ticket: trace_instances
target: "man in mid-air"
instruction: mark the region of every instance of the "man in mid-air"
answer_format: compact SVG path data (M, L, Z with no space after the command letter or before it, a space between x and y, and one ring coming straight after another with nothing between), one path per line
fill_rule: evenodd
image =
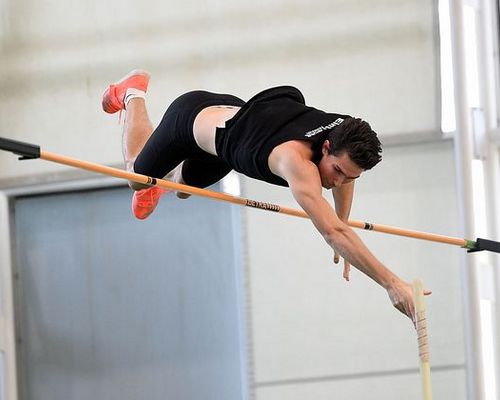
M151 76L143 70L134 70L116 83L110 85L103 95L102 106L107 114L126 110L123 140L123 153L127 170L152 177L163 178L179 183L203 188L216 183L233 169L247 176L273 184L289 187L295 199L308 215L316 228L335 253L335 263L341 255L345 259L344 278L349 279L350 263L370 277L387 291L393 305L415 322L412 286L398 277L375 257L347 224L353 197L354 181L381 161L381 146L376 134L367 122L349 115L329 113L305 105L303 94L294 87L284 86L268 89L256 95L246 102L233 95L198 91L189 92L179 97L169 106L158 127L154 129L149 119L144 99ZM135 190L132 202L133 214L140 219L147 218L154 210L160 198L167 190L130 182L130 187ZM322 195L322 188L333 190L335 210ZM176 193L180 198L187 198L188 194Z

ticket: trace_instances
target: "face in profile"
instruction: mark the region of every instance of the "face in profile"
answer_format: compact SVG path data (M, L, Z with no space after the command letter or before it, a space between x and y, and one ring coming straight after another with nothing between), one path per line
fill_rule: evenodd
M327 189L336 188L340 187L343 184L351 182L360 176L364 170L351 160L347 151L341 152L337 155L329 154L330 144L327 139L322 146L322 157L318 165L322 186Z

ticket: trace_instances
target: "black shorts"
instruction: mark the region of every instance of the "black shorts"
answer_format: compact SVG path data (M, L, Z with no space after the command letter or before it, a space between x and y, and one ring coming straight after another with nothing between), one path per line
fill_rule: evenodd
M241 107L246 103L237 97L226 94L220 94L203 91L192 91L180 96L169 106L160 123L151 136L138 156L134 164L134 172L157 178L162 178L171 171L183 161L182 172L182 178L186 184L198 187L206 187L215 183L231 171L231 167L226 162L215 156L206 152L199 147L194 139L193 126L196 117L201 110L207 107L217 105L224 105Z

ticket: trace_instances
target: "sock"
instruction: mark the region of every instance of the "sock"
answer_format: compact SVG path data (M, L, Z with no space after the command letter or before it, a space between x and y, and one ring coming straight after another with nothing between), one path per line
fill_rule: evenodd
M145 92L138 89L132 88L128 88L125 95L124 99L124 103L125 107L126 108L130 100L132 100L134 98L141 98L145 99L146 94Z

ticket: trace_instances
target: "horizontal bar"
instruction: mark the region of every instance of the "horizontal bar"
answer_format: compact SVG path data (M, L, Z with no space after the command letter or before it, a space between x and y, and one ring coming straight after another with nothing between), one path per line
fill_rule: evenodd
M230 195L199 188L122 170L45 151L41 151L39 146L0 137L0 149L12 152L22 156L20 159L38 158L57 163L143 184L162 187L163 188L240 205L303 218L310 218L304 211L278 205ZM485 239L480 239L476 242L470 240L389 226L353 220L349 220L348 225L355 228L429 241L459 246L467 249L471 252L486 250L500 253L500 243Z
M264 202L243 198L177 183L161 179L151 177L81 160L44 151L42 151L40 158L49 161L71 166L144 184L157 186L168 189L227 202L243 206L251 207L273 212L305 218L310 218L304 211ZM464 239L429 233L410 230L384 225L375 224L359 221L351 220L347 222L351 227L379 232L418 239L454 245L466 248L472 243Z

